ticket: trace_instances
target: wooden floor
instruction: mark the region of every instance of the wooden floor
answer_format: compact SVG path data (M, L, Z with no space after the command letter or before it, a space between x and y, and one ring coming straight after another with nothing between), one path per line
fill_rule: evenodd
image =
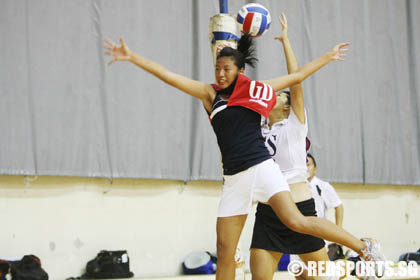
M144 278L127 278L129 279L136 280L212 280L216 279L214 274L210 275L183 275L175 277L166 277ZM274 276L273 280L294 280L295 278L290 275L287 271L283 271L279 272L276 272ZM420 280L420 274L419 277L415 278L389 278L385 277L379 278L382 280L392 280L396 279L413 280ZM246 272L245 276L245 280L251 280L251 274ZM357 278L352 276L344 279L351 280L357 280ZM127 280L127 279L126 277L125 280ZM112 279L115 280L117 279Z

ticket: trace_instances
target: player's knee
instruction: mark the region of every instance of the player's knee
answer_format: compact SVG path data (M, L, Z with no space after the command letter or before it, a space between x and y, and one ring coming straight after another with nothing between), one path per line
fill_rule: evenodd
M230 244L232 243L220 238L217 241L217 251L218 263L222 262L223 263L234 263L234 259L235 253L236 248Z

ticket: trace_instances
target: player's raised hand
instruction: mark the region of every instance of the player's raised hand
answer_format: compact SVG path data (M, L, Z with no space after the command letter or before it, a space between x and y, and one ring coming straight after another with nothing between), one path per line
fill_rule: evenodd
M107 51L104 52L104 54L112 57L113 59L107 64L110 65L117 61L129 61L131 52L127 46L126 45L123 39L121 37L120 41L121 45L119 46L115 44L115 43L108 39L105 40L105 44L104 47Z
M281 13L280 17L279 15L279 21L282 27L282 33L278 36L277 36L273 39L283 42L286 38L287 40L288 26L287 19L284 13Z
M341 43L337 45L333 47L333 48L330 52L331 59L333 60L337 60L344 61L344 57L348 55L346 53L350 50L344 47L351 45L349 44L351 43Z

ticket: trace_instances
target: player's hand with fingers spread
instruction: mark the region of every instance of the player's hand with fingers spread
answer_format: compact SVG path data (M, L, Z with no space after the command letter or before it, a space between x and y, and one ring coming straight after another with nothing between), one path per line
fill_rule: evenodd
M282 33L278 36L277 36L273 39L283 42L286 38L287 40L287 36L288 28L287 19L284 13L280 13L282 14L279 17L279 21L282 27Z
M105 44L104 47L107 51L104 52L104 54L113 57L113 59L107 64L109 65L117 61L130 61L131 57L131 52L127 46L126 45L123 39L121 37L120 41L121 45L119 46L115 44L115 43L108 39L105 40Z
M337 60L344 61L344 57L347 55L348 49L344 47L346 47L350 45L350 43L341 43L337 45L333 47L333 48L329 53L331 60Z

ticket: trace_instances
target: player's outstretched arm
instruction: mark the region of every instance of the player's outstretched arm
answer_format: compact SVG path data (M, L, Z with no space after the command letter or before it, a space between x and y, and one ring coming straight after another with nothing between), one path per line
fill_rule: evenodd
M299 68L299 70L295 73L283 76L266 81L265 82L272 86L276 92L300 83L327 64L332 61L338 60L342 61L346 55L348 49L344 48L350 44L348 43L340 43L332 48L331 50L322 56L310 62Z
M288 36L288 25L287 18L283 12L279 17L279 21L282 27L282 32L279 36L275 37L275 40L279 40L282 44L286 59L287 68L289 74L297 72L299 68L298 62L290 42ZM290 101L293 111L300 122L300 123L304 124L306 120L305 119L304 99L301 85L300 83L290 87Z
M121 46L119 46L110 40L106 39L105 42L105 55L111 56L113 59L107 64L110 65L118 61L128 61L134 64L158 78L164 82L190 95L200 99L206 104L214 98L214 90L210 85L203 82L197 81L175 73L171 71L159 64L143 57L130 50L125 43L123 39L120 39Z

